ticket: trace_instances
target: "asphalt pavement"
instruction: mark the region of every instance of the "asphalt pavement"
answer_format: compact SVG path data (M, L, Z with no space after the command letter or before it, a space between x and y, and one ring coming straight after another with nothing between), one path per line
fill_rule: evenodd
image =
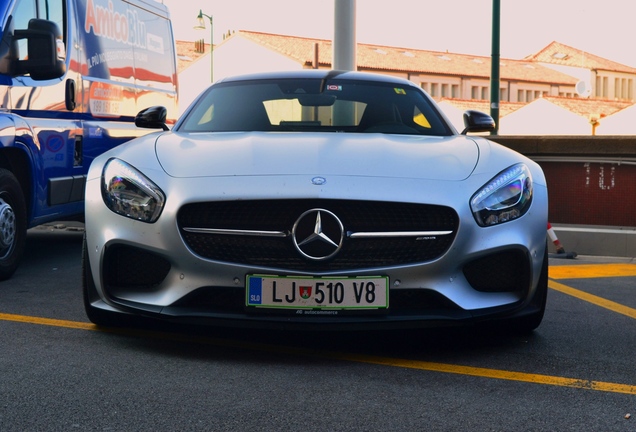
M636 431L636 294L636 264L633 259L579 255L575 258L550 257L548 306L541 326L529 336L504 335L469 329L418 332L328 333L291 333L163 326L117 329L99 328L88 321L83 310L80 283L82 224L54 224L30 230L25 261L11 280L0 283L0 431L211 431L396 431L415 430L438 431L461 430L496 431Z

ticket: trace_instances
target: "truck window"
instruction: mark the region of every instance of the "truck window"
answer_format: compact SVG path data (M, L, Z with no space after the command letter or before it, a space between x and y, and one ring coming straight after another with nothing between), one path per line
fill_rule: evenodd
M14 10L13 19L14 17L14 29L27 29L29 20L36 16L35 0L19 0ZM24 40L18 40L18 56L19 60L25 60L27 53L27 40L23 39Z
M33 18L39 18L54 21L62 32L65 45L66 43L65 8L63 0L18 0L13 14L14 22L14 29L27 29L29 20ZM25 60L27 53L27 39L18 40L18 56L19 60Z
M57 24L63 35L65 46L66 44L66 29L64 15L65 17L65 2L61 0L37 0L37 8L38 18L40 18L55 22Z

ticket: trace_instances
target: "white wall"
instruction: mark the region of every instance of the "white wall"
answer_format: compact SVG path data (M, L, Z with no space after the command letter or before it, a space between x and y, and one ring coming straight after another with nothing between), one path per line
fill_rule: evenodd
M596 135L636 135L636 105L633 105L610 116L601 119L599 125L596 130Z
M438 103L440 108L447 118L460 133L463 131L464 127L463 115L464 111L456 107L450 103L446 101L442 101Z
M214 48L213 61L214 73L213 77L215 82L225 77L243 74L290 70L298 70L302 67L299 63L276 52L255 43L237 33ZM179 102L179 109L180 115L194 99L206 88L210 85L210 58L208 54L201 57L192 65L181 72L179 76L180 95Z
M592 129L588 119L582 116L575 114L552 103L544 99L538 99L500 119L499 134L506 135L591 135Z

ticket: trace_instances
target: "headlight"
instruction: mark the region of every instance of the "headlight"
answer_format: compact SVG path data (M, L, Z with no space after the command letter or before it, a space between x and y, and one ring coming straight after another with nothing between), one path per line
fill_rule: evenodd
M532 177L527 166L523 164L517 164L503 171L486 184L471 198L470 206L477 223L481 226L490 226L506 222L520 217L527 212L532 199L533 189Z
M102 175L102 196L105 204L111 211L129 218L149 223L155 222L161 213L165 202L165 194L150 180L133 167L118 159L110 159L105 165Z

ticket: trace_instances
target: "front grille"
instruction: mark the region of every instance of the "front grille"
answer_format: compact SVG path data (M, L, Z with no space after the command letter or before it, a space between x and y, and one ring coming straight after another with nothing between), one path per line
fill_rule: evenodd
M464 267L463 272L467 280L472 287L478 291L485 292L522 292L528 289L530 282L530 274L529 261L525 252L518 250L509 250L492 254L473 261Z
M189 204L181 208L178 215L178 226L186 245L197 255L209 259L239 264L305 271L323 271L368 268L425 262L435 259L447 251L454 240L458 225L458 217L455 211L449 207L419 204L370 201L324 200L257 200L253 201L213 202ZM315 208L325 209L335 214L343 224L345 232L360 232L451 231L451 234L434 236L424 239L414 237L352 238L345 237L342 248L333 258L323 261L313 261L302 256L294 246L290 233L297 219L306 211ZM287 233L286 237L268 237L252 235L235 235L187 232L183 228L200 228L259 231L274 231Z

